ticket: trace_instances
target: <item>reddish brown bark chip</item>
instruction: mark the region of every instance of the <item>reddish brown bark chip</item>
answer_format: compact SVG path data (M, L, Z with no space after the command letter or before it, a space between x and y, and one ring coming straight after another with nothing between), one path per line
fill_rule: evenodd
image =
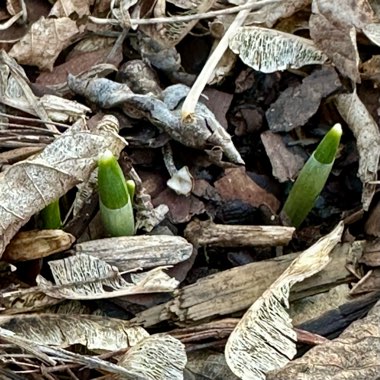
M258 207L263 204L269 207L274 212L278 211L280 204L277 198L256 184L246 173L244 168L232 168L230 169L226 169L224 177L215 182L215 187L224 200L232 200L239 199L255 207Z

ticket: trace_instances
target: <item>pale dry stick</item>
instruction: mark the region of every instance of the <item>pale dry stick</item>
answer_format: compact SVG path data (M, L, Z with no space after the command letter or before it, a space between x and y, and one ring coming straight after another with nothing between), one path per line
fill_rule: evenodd
M237 13L244 10L252 10L253 7L259 7L279 2L280 0L263 0L253 3L251 2L243 5L232 7L225 9L196 14L185 15L181 16L163 17L143 19L131 19L130 21L132 26L139 25L166 24L191 21L211 18L224 15ZM108 19L100 18L89 16L89 20L96 24L105 25L119 25L121 21L114 19Z
M182 106L182 121L185 123L192 123L194 116L195 108L198 102L200 96L214 70L228 47L229 40L236 32L237 28L244 24L244 22L252 9L266 4L266 2L258 2L254 0L248 0L246 6L251 6L239 12L232 23L227 30L216 48L209 57L187 96Z
M5 22L1 24L0 25L0 30L5 30L9 28L22 16L23 12L21 11L9 19Z
M44 107L40 104L39 100L34 94L29 85L30 83L24 72L22 71L20 66L5 52L1 50L0 55L0 61L8 66L14 78L21 88L23 92L25 97L33 109L40 118L44 123L47 129L55 133L60 134L59 130L51 123L47 112ZM2 103L7 104L3 98Z
M32 122L45 124L45 120L44 122L43 120L30 117L23 117L5 113L0 112L0 117L5 117L22 121L27 121ZM71 127L70 126L70 125L53 121L50 122L50 123L60 127L67 128Z

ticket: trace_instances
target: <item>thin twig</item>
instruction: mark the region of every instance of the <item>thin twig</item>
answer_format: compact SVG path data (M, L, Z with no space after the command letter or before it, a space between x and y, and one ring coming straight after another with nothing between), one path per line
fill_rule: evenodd
M5 30L12 26L23 14L23 12L21 11L9 19L5 22L1 24L0 25L0 30Z
M23 121L27 121L31 122L40 123L44 124L45 122L43 120L29 117L23 117L5 113L0 112L0 116L18 120ZM48 122L57 126L65 128L69 128L71 126L69 125L53 121Z
M265 5L276 3L282 0L264 0L252 3L252 2L242 5L221 10L213 11L202 13L189 15L166 17L153 18L145 19L131 19L130 21L132 26L139 25L164 24L181 22L185 22L194 20L198 20L216 17L218 16L237 13L241 11L248 10L261 7ZM111 19L97 18L89 15L89 20L96 24L119 25L120 21L116 19Z

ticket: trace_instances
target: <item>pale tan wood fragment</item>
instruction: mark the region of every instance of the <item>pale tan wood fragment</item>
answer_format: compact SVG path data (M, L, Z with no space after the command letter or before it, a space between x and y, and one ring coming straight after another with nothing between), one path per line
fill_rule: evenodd
M216 224L211 221L206 221L194 220L188 224L185 230L185 237L196 246L238 247L243 246L276 246L287 245L292 238L295 227L273 226L261 226L239 225L228 225Z
M136 315L134 321L145 326L151 326L165 320L174 320L188 324L220 315L225 315L245 310L251 306L262 294L283 272L300 253L291 254L234 268L202 278L195 283L178 290L172 300L164 304L155 306ZM291 300L299 299L328 290L338 284L348 282L351 274L344 268L348 258L352 256L353 244L346 243L337 245L331 253L331 260L327 267L317 274L294 286L291 292ZM361 249L361 245L357 249Z
M9 245L7 246L2 258L3 260L13 262L31 260L46 257L52 254L64 251L70 248L75 240L74 236L61 230L36 230L19 232L11 241Z
M76 253L84 253L105 261L109 264L117 267L121 271L127 271L138 268L142 268L146 269L160 266L173 265L186 260L191 256L193 250L193 246L183 238L179 236L159 235L143 235L141 236L127 236L88 241L82 243L76 244L75 249Z

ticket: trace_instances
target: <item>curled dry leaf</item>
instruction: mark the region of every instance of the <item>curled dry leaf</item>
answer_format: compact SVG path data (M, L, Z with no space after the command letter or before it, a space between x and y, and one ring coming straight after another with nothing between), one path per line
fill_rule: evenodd
M52 346L67 347L76 344L80 344L86 347L90 350L105 351L114 351L131 347L149 335L142 327L136 326L132 327L128 321L109 318L103 316L79 315L57 314L28 314L30 315L12 316L0 316L0 327L11 330L19 336L31 339L38 344L44 344Z
M106 116L90 133L81 119L78 122L33 158L15 164L5 171L0 178L0 255L4 251L5 247L20 228L36 213L63 195L77 184L86 180L97 165L98 153L108 148L117 156L127 143L117 133L118 126L117 118Z
M185 347L179 340L168 335L160 334L156 334L142 340L126 352L123 357L119 360L118 365L127 369L130 373L135 374L138 379L142 378L145 380L183 380L183 373L187 360ZM124 378L118 377L121 380Z
M73 37L79 33L79 29L74 21L67 17L63 17L58 19L46 19L42 16L37 22L33 23L28 33L10 49L9 55L15 58L21 64L34 65L43 70L52 70L55 61L62 50L70 45Z
M317 273L325 267L330 260L329 254L340 240L343 230L343 223L339 223L331 233L322 238L300 255L248 310L230 336L226 344L225 353L227 363L233 372L243 380L265 380L267 372L284 366L296 355L296 332L292 329L291 319L285 309L289 307L289 294L291 286Z
M271 73L280 70L285 70L291 68L299 68L306 65L315 64L322 64L327 60L327 56L320 50L316 47L312 41L305 38L271 29L256 27L240 27L229 43L230 49L240 56L241 60L247 65L256 70L266 73Z
M120 84L104 78L87 80L81 80L69 74L68 82L71 89L75 92L86 97L91 101L105 108L111 108L120 106L128 116L136 118L146 118L154 125L169 135L175 140L186 146L198 149L205 149L208 145L212 145L220 147L228 158L233 162L239 164L245 164L233 143L231 137L219 123L212 112L203 104L199 102L196 108L196 115L190 122L186 123L182 122L180 106L181 102L189 91L189 87L182 85L174 85L166 88L163 94L163 101L149 94L145 95L134 94L126 84Z
M49 265L56 284L55 286L41 276L36 277L40 290L51 297L82 300L112 298L126 295L159 292L172 292L178 285L178 281L172 278L163 272L164 268L160 267L147 272L130 275L131 279L129 282L124 279L116 268L108 264L104 261L86 254L76 254L78 255L59 260L49 261Z
M363 184L362 198L362 202L364 210L368 210L376 188L372 181L376 181L380 155L380 136L379 127L367 109L358 96L356 92L349 94L343 94L336 96L335 101L338 110L341 115L355 136L357 143L357 147L359 154L359 164L358 175Z

